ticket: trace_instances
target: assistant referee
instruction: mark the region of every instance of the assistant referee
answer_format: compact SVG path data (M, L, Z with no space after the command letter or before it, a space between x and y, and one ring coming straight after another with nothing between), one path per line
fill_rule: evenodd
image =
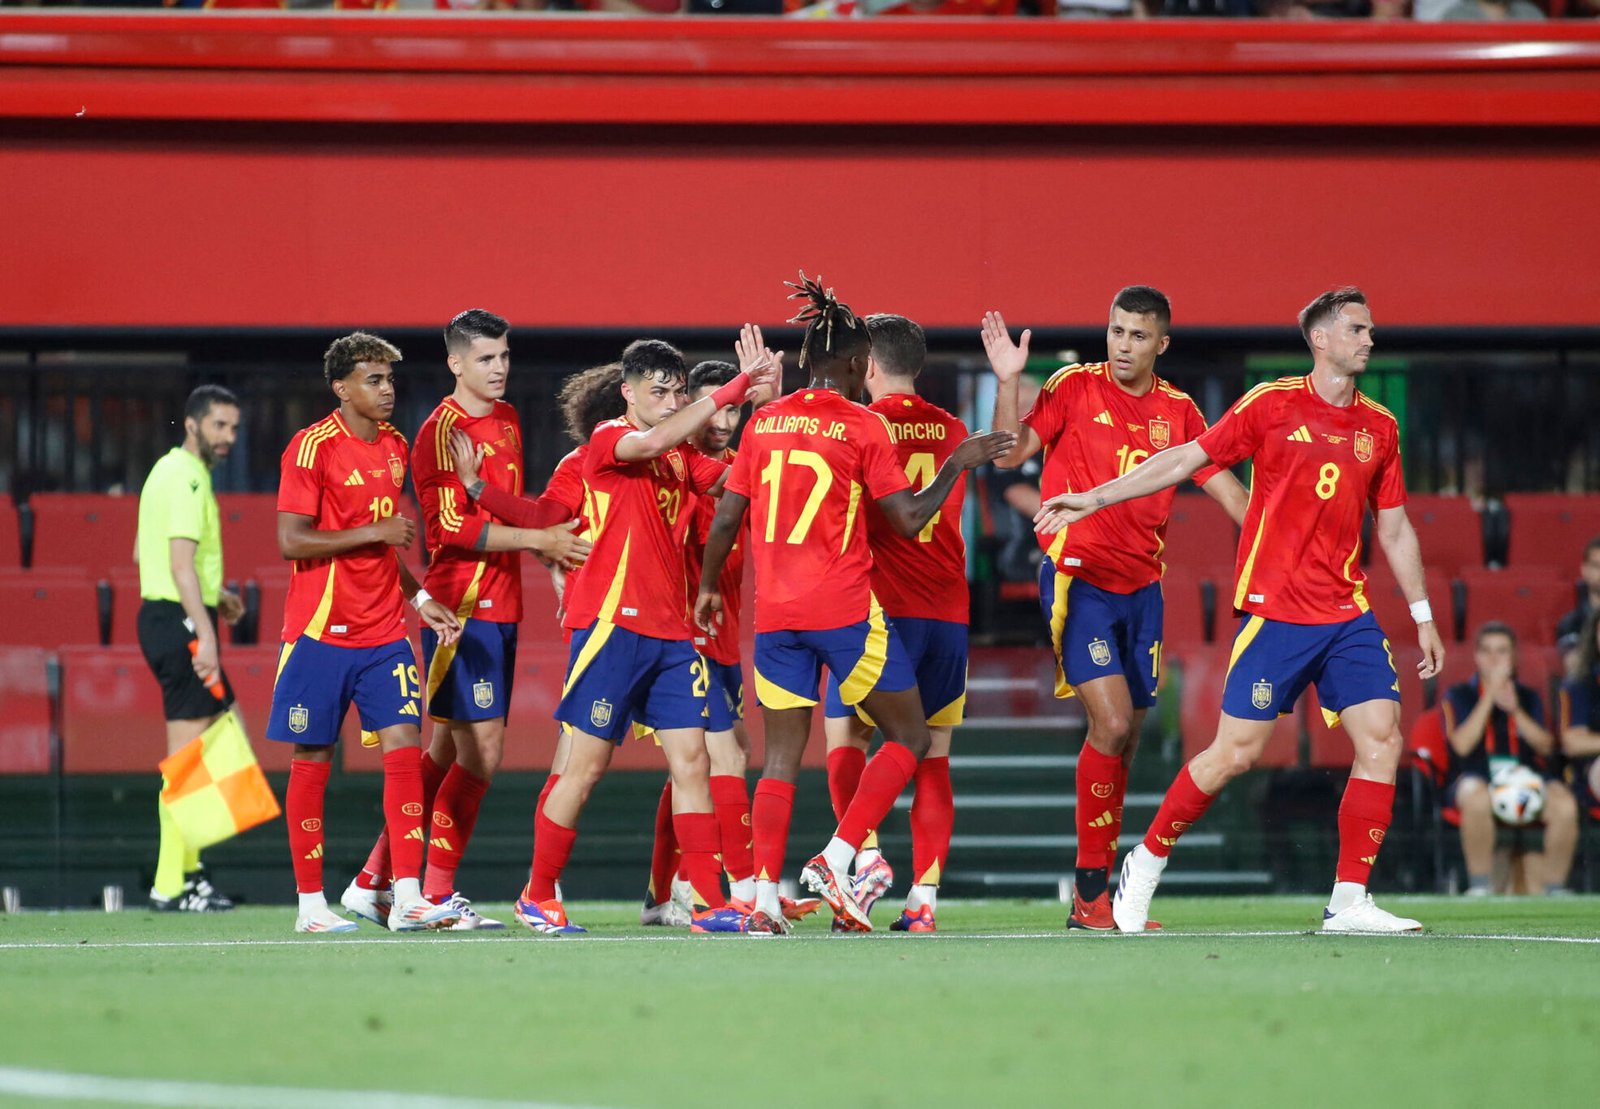
M184 408L184 441L156 462L141 489L136 556L140 569L141 604L137 626L140 647L162 690L169 756L199 736L234 703L233 691L219 662L217 616L232 625L244 614L240 597L223 589L223 558L218 507L212 488L211 469L230 453L240 422L240 405L234 393L217 385L201 385L189 395ZM232 902L215 891L199 861L199 852L184 841L165 804L160 804L160 848L150 903L155 910L207 912L231 910Z

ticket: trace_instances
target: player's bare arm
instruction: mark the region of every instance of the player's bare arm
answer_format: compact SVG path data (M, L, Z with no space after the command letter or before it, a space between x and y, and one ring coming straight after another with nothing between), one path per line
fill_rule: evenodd
M1249 491L1230 472L1220 471L1204 484L1203 490L1219 503L1236 526L1242 526L1244 517L1249 501Z
M995 431L1008 431L1017 435L1017 442L1011 450L994 461L998 467L1009 469L1016 468L1041 449L1040 439L1032 428L1022 424L1020 418L1020 381L1027 362L1032 330L1024 329L1018 342L1013 342L1001 314L995 310L985 313L981 333L984 347L997 381L997 389L993 425Z
M427 595L397 551L395 555L398 568L401 590L407 601L417 608L420 617L439 637L440 645L448 645L460 638L461 626L455 613L441 603ZM423 603L417 604L420 595Z
M703 556L702 571L694 612L695 624L710 635L716 636L721 625L723 602L718 585L723 567L743 525L750 501L743 495L724 492L709 530Z
M949 457L931 482L917 493L904 489L879 499L877 503L896 530L906 537L917 535L941 508L958 479L968 470L973 469L997 458L1015 447L1016 437L1012 432L992 431L974 434L962 442Z
M1573 725L1564 728L1561 732L1561 743L1563 751L1569 758L1584 758L1600 754L1600 733L1583 725Z
M334 530L317 529L311 516L279 511L278 516L278 542L281 553L286 560L297 560L329 558L376 543L403 548L409 547L415 539L416 527L414 521L400 513L357 528Z
M747 324L742 327L735 344L735 351L740 371L753 374L763 366L771 365L775 376L771 383L751 387L744 398L756 409L777 398L781 393L783 352L775 352L765 346L761 330L758 325Z
M589 539L572 534L580 522L575 518L547 527L525 527L491 522L481 531L470 549L483 552L530 550L547 563L569 569L582 564L587 558L592 545ZM455 475L467 497L476 501L485 488L480 473L484 452L481 444L476 444L460 429L452 429L449 444ZM519 497L531 506L538 502Z
M741 371L740 376L711 394L685 405L648 430L634 431L619 439L614 448L615 457L621 462L647 461L654 458L681 444L703 428L719 410L729 404L742 403L750 390L777 386L778 366L763 353L752 369ZM657 378L647 378L639 387L648 391L671 390L680 387Z
M1086 492L1062 494L1044 501L1035 517L1035 532L1053 534L1107 506L1153 494L1174 486L1191 477L1211 461L1197 442L1191 441L1158 452L1122 476ZM1223 476L1219 475L1207 487Z
M1428 601L1418 539L1403 506L1378 510L1376 526L1378 540L1405 598L1413 607L1414 619L1421 611L1419 607ZM1443 665L1445 651L1435 622L1428 613L1428 618L1419 621L1417 626L1418 644L1424 657L1418 664L1419 677L1426 679L1438 674Z

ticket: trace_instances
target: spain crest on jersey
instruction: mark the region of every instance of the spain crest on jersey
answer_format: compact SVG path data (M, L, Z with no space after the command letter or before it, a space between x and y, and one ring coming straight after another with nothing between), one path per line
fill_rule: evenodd
M1171 443L1171 431L1170 424L1167 420L1160 418L1152 418L1149 423L1148 431L1150 443L1155 450L1165 449Z
M1089 643L1090 659L1098 666L1107 666L1111 660L1111 653L1108 642L1103 639L1095 639Z
M609 725L612 717L613 707L611 703L603 698L592 702L590 718L591 723L597 728L604 728Z
M481 681L474 684L473 689L473 696L475 705L480 708L490 708L494 702L494 695L493 684L488 681Z
M1252 705L1258 709L1266 709L1271 706L1273 698L1273 690L1271 682L1258 681L1252 685Z
M309 723L309 710L302 706L294 706L288 710L288 726L293 733L303 733L307 730Z
M1354 452L1357 460L1364 463L1371 460L1374 448L1374 438L1368 431L1358 431L1354 437Z
M675 477L680 482L685 479L685 471L684 462L681 453L677 450L671 450L666 456Z
M402 487L405 479L405 465L397 456L391 455L388 459L389 474L396 487Z

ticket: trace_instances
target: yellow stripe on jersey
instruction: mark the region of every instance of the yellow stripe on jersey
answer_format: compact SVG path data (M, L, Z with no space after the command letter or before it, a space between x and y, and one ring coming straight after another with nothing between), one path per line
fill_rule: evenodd
M302 438L297 457L297 465L303 468L311 468L320 445L339 434L339 428L337 424L325 422L308 431Z
M404 434L395 426L389 423L382 421L378 421L380 432L386 432L398 438L403 446L409 446L409 442Z
M1063 382L1074 374L1091 371L1091 367L1080 364L1075 364L1061 368L1049 378L1041 389L1045 392L1052 392Z
M456 503L455 488L446 486L439 489L439 516L441 527L452 532L460 532L464 522Z
M1267 510L1263 508L1257 531L1244 564L1240 571L1233 602L1234 609L1242 609L1247 595L1250 575L1264 535Z
M609 622L614 615L620 601L620 596L627 572L631 539L631 534L625 541L608 591L597 614L598 620Z
M1049 627L1056 664L1056 676L1054 696L1063 699L1075 696L1074 689L1065 677L1063 661L1063 639L1068 611L1068 596L1073 577L1054 569L1054 590Z
M1288 391L1302 387L1304 383L1304 378L1286 378L1271 382L1267 382L1256 386L1247 392L1230 410L1235 413L1240 412L1269 392Z
M326 626L333 602L337 563L329 562L327 576L324 592L318 606L302 634L312 639L320 640Z
M436 649L430 664L427 679L427 687L430 706L451 666L459 648L460 638L447 645L440 644ZM464 628L476 609L478 594L486 566L485 562L480 560L457 608L456 615ZM449 720L430 711L430 718L437 720Z
M446 408L442 413L435 426L435 449L438 469L442 472L450 472L453 468L453 462L449 446L451 433L458 416L452 409Z
M868 620L869 627L862 654L849 675L840 682L840 699L846 705L856 705L877 686L887 661L888 630L883 612L875 597L869 593L870 605Z
M1380 413L1392 421L1398 422L1396 418L1392 412L1384 406L1362 393L1358 391L1356 395L1356 399L1357 403L1362 404Z
M1265 621L1261 615L1252 615L1236 637L1232 649L1227 673L1231 675L1232 669L1244 652L1258 635L1264 625Z
M861 500L862 488L860 484L852 480L850 488L849 499L841 546L841 554L848 550L851 536Z
M1351 584L1353 592L1353 599L1359 610L1364 613L1370 611L1370 605L1364 595L1364 583L1354 581L1351 574L1351 570L1361 550L1359 537L1343 567L1343 574L1347 582Z

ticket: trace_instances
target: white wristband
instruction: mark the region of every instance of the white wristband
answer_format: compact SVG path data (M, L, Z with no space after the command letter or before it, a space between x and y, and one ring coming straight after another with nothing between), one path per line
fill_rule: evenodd
M414 608L420 613L421 607L433 599L426 589L419 587L411 602Z
M1415 623L1419 625L1426 622L1432 622L1434 618L1429 600L1425 598L1410 604L1410 613Z

